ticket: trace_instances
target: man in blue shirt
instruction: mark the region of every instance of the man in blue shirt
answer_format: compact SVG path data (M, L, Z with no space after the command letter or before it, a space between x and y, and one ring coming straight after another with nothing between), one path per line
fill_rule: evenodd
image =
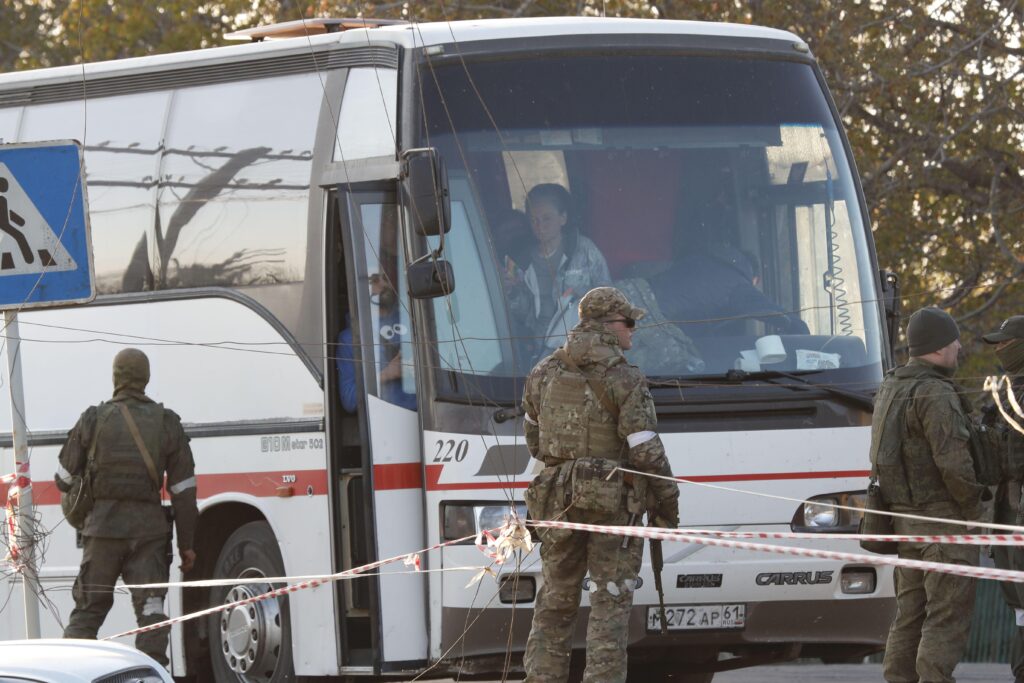
M401 344L409 330L401 321L393 288L386 285L382 276L376 274L370 278L371 288L371 303L375 297L380 309L377 345L379 350L378 381L380 398L388 402L410 410L416 410L416 394L404 392L402 377L402 365ZM360 354L356 353L350 316L346 312L344 329L339 333L336 350L339 391L342 407L346 412L355 413L358 401L356 375L356 365Z

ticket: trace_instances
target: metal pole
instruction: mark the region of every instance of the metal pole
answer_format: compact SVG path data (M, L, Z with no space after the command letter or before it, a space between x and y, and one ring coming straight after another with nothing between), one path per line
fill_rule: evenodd
M20 355L20 334L16 311L6 310L4 314L7 362L9 373L9 388L11 400L13 441L15 459L16 483L19 492L17 509L18 547L21 554L20 562L24 595L26 638L40 638L38 595L35 593L39 583L35 568L34 535L34 515L30 467L28 456L27 435Z

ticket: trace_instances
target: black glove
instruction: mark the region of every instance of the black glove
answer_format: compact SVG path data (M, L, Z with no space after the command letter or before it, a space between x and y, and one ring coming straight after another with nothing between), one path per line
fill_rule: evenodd
M678 498L672 498L658 503L657 507L649 512L650 525L670 529L675 529L679 527L679 521Z

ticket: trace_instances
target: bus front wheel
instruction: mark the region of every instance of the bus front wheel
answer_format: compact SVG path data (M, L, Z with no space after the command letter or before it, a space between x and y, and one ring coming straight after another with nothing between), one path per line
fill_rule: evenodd
M215 680L219 683L276 683L293 679L293 669L288 599L284 597L246 602L273 589L268 583L240 583L235 585L218 586L211 589L210 606L235 605L209 615L207 623L210 642L210 658ZM277 541L269 525L261 520L242 525L227 539L216 562L213 577L219 579L277 577L284 575L284 568Z

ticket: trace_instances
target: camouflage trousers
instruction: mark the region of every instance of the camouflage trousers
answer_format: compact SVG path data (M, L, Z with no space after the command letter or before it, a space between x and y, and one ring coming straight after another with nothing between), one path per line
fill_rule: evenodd
M568 677L572 644L585 576L589 573L590 614L587 629L585 683L623 683L626 679L626 652L629 616L642 557L643 539L629 539L626 549L622 548L623 538L610 535L562 530L546 530L542 536L541 551L543 582L538 594L524 660L528 683L563 683ZM628 515L625 511L613 516L570 510L566 515L570 522L621 525L628 524Z
M63 635L67 638L95 639L113 603L113 588L120 576L126 584L166 583L169 575L166 553L167 535L140 539L117 539L85 536L81 568L73 588L75 606ZM164 606L166 589L131 589L132 601L139 626L151 625L167 619ZM169 628L163 628L155 631L138 634L135 641L136 648L166 666Z
M897 567L895 575L897 611L887 639L883 667L884 679L890 683L955 683L952 673L967 648L975 597L975 580L969 578ZM917 543L899 543L899 558L977 566L979 553L977 546L964 546ZM944 524L896 518L894 524L896 534L927 535L963 533L963 527Z

